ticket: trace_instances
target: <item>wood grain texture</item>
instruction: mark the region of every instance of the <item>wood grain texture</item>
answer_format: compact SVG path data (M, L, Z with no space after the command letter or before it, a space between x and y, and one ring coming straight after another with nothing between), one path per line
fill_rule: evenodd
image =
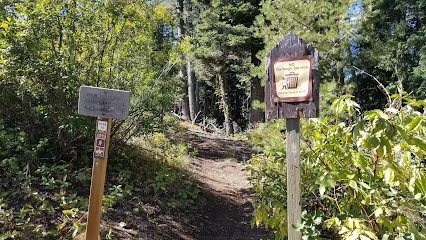
M308 44L291 31L275 46L266 54L265 61L266 70L265 93L265 100L266 108L265 115L266 119L281 118L315 118L319 117L319 86L320 82L319 65L319 58L318 51L313 47ZM292 57L305 56L307 55L311 55L312 80L313 84L313 102L281 103L277 103L273 102L273 83L274 79L273 72L273 61L277 59Z
M106 139L105 154L105 159L94 158L93 163L91 185L89 200L89 205L87 225L86 234L86 240L98 240L98 237L100 228L102 204L106 173L109 146L112 118L105 119L99 118L99 120L108 120L108 127Z
M301 186L300 163L300 139L299 126L300 122L299 118L294 118L290 119L286 119L287 139L286 151L287 163L287 204L288 226L288 239L295 240L301 240L301 233L292 228L292 224L296 224L296 223L301 221Z

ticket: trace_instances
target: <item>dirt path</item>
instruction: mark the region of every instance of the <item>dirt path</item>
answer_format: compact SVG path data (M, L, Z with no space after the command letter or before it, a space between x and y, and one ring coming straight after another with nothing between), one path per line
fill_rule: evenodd
M113 230L115 237L112 239L151 240L247 240L267 239L267 232L263 229L251 228L250 224L253 210L252 201L254 193L247 181L248 173L243 171L244 166L251 154L250 149L243 142L226 138L220 135L212 134L197 130L189 129L180 140L187 142L191 145L193 154L189 168L200 191L199 195L194 206L184 209L170 209L170 211L164 212L154 205L141 202L140 205L129 202L128 206L124 206L115 209L110 213L114 221L104 221L103 226L104 231ZM139 213L134 214L134 208L139 209Z
M227 139L220 135L210 134L203 132L194 130L190 130L192 135L191 142L192 146L198 153L193 160L192 170L195 174L198 184L202 191L206 200L205 205L195 217L194 223L200 231L197 235L195 239L215 239L232 240L265 239L266 235L265 231L257 229L251 229L250 224L253 209L252 204L253 192L246 179L249 176L247 172L242 171L244 163L250 158L250 151L245 144L239 141Z

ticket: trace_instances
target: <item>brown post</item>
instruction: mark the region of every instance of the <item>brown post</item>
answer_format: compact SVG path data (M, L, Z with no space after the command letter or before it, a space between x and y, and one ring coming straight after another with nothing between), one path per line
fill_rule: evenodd
M101 121L107 121L108 124L105 138L104 140L102 136L103 132L99 132L98 125L96 131L95 150L93 164L91 184L89 202L89 207L87 224L86 235L86 240L98 240L98 235L99 235L102 205L107 163L109 143L110 138L111 126L111 118L98 118L98 122ZM104 145L105 149L102 158L101 154L96 155L96 147L100 144ZM97 141L101 141L105 140L104 144Z
M301 233L296 231L292 228L292 224L294 224L301 221L301 193L300 186L301 182L300 167L300 146L299 123L299 118L292 118L290 119L286 119L287 137L286 156L287 154L287 199L288 231L288 239L295 240L301 239Z
M265 115L266 119L279 118L286 118L287 140L286 152L287 168L287 206L288 240L301 240L302 234L291 227L301 220L301 186L300 163L300 137L299 130L300 118L317 118L319 114L319 62L318 53L316 49L305 42L294 33L290 32L275 46L266 54L266 64L265 99L266 110Z
M80 86L78 106L78 113L82 115L97 117L95 139L93 157L93 163L91 183L87 224L86 233L86 240L98 240L100 226L103 196L109 145L112 119L119 119L124 120L129 116L130 95L129 91L86 86ZM77 239L81 239L84 235L79 235Z

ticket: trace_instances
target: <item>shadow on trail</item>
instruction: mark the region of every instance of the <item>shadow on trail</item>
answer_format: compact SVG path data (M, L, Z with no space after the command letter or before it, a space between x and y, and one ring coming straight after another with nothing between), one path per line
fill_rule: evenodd
M198 215L193 219L194 225L198 226L200 232L194 236L194 239L217 240L247 240L264 239L267 235L264 229L251 228L250 224L252 217L253 206L250 200L252 193L249 189L245 189L239 192L235 192L234 196L222 192L218 192L201 183L199 187L203 188L203 195L206 200L205 207L201 209Z
M249 160L251 155L251 150L247 145L240 141L225 138L222 136L191 130L192 137L190 141L192 146L197 153L193 161L193 165L198 187L202 189L203 198L205 199L204 206L194 217L193 222L200 230L199 234L195 236L195 239L241 240L258 239L265 239L267 235L265 230L256 228L252 229L250 224L252 217L253 208L252 201L254 197L254 193L247 181L248 173L243 171L243 164Z
M215 160L219 160L225 158L232 158L239 162L246 162L250 159L251 155L251 151L249 147L244 143L240 141L236 140L228 139L222 136L218 135L211 134L207 134L203 132L193 130L192 135L190 139L193 148L198 152L196 156L199 158Z
M248 173L243 171L244 165L250 158L251 154L250 148L241 141L233 140L220 136L190 129L185 138L180 140L190 143L194 155L191 160L190 173L196 186L200 189L200 193L194 205L182 210L171 209L165 212L149 208L153 206L139 206L140 214L128 214L129 210L125 211L119 210L113 213L116 217L114 222L129 222L128 217L133 216L132 224L122 227L105 225L121 233L121 239L178 240L246 240L267 239L269 233L263 228L251 228L251 222L253 210L252 202L254 198L254 192L246 180ZM130 207L138 204L129 202Z

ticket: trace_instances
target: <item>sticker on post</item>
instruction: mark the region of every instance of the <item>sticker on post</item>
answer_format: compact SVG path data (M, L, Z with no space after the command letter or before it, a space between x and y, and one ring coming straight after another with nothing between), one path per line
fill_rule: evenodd
M96 158L104 158L105 156L105 148L103 147L95 147L94 156Z
M108 128L108 122L103 120L98 120L96 125L97 129L96 130L96 134L94 146L94 158L103 159L105 158L107 132Z
M105 143L106 141L102 139L96 139L96 146L99 147L105 147Z
M107 121L103 121L99 120L97 122L97 130L106 131L107 131L108 126L108 122Z
M106 131L98 130L97 129L96 138L97 139L101 139L106 140Z

